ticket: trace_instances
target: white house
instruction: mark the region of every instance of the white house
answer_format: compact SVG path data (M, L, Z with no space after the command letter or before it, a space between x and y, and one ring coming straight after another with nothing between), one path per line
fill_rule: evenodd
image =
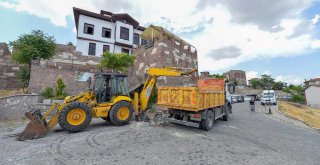
M125 13L121 14L116 14L106 11L101 10L100 14L73 7L73 9L77 33L77 37L76 50L82 52L83 55L101 56L104 51L109 51L115 53L122 53L120 52L131 54L133 50L142 44L144 44L144 42L139 35L146 29L141 26L140 27L138 22L129 15Z
M320 110L320 86L310 86L305 89L305 96L307 105L314 108L319 108Z

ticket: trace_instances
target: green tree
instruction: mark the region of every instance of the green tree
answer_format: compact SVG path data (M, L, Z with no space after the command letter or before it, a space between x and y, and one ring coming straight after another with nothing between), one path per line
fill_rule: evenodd
M257 89L261 88L262 85L260 80L254 80L250 81L250 82L252 86L252 88Z
M224 78L226 77L222 74L212 74L214 75L210 75L207 77L214 78Z
M111 53L108 51L107 51L103 53L101 63L100 61L99 67L102 69L109 69L113 71L118 71L123 72L127 70L128 68L128 67L132 66L135 60L135 56L131 56L127 54L123 53L118 54L116 53Z
M43 33L43 31L38 30L34 30L30 34L26 34L20 35L16 41L10 42L10 44L9 44L12 49L12 59L16 62L20 64L27 64L28 66L28 78L26 82L24 83L28 84L30 79L30 75L31 65L32 60L49 59L54 55L56 46L54 37Z
M284 83L279 81L278 82L274 82L272 86L273 89L276 90L282 90L284 86Z
M302 85L295 85L291 84L289 85L287 86L289 87L284 87L282 90L285 92L290 93L292 96L291 100L289 100L294 102L301 103L305 103L304 90L304 86Z
M28 83L29 79L29 71L27 67L21 67L17 73L18 81L19 79L19 85L20 83L23 89L23 92L25 92L25 88Z
M267 89L270 84L270 89L272 87L274 83L274 79L270 77L272 76L271 75L267 75L265 74L261 76L261 87Z

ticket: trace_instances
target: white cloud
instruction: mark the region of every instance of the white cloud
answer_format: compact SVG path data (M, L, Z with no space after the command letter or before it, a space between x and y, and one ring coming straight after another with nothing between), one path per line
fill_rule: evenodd
M320 48L320 40L314 40L311 44L311 48L316 49L316 48Z
M0 6L11 9L16 7L16 5L14 4L12 4L8 2L0 2Z
M218 1L202 0L195 0L186 2L185 0L165 0L159 1L141 0L137 1L123 0L112 1L108 0L55 0L51 1L45 0L17 0L17 3L2 2L0 5L8 8L12 8L20 12L27 12L36 16L48 19L55 25L60 26L67 26L66 17L73 17L72 7L77 7L96 12L103 10L108 10L116 13L123 12L128 13L138 20L144 26L151 24L160 25L177 34L184 34L186 40L195 46L198 51L199 67L199 71L204 71L217 72L243 62L258 59L272 58L284 56L294 56L307 53L313 49L320 47L319 40L315 34L317 30L315 24L319 20L319 16L315 16L311 21L306 18L302 15L302 11L311 6L313 1L303 0L288 1L286 0L263 0L259 1L245 0L241 1L235 0ZM223 58L221 54L227 54L228 58ZM252 5L253 2L256 8L250 9Z
M318 20L319 22L320 16L319 14L316 14L312 20L311 19L312 24L315 24L313 25L317 24Z
M267 71L264 71L262 75L272 75L272 74L269 70L265 70Z
M76 27L74 27L73 30L73 31L76 35L77 32Z
M247 81L253 78L258 78L258 72L254 71L248 71L250 72L246 72L246 75L247 83L249 82Z
M304 81L304 79L299 77L295 77L295 76L290 75L288 76L277 76L275 79L275 81L279 81L289 83L287 84L299 85L303 83Z

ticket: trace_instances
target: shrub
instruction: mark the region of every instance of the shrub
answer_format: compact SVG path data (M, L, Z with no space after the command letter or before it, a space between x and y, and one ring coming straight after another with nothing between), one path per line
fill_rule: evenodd
M65 84L63 79L60 77L59 76L57 80L56 80L55 95L57 99L64 99L67 95L64 91L65 87L66 89L66 84Z
M300 95L294 94L291 99L290 101L300 103L304 103L305 101L305 100L304 96Z
M48 87L47 86L41 94L43 97L47 99L52 98L54 97L54 93L53 88Z
M133 65L135 60L135 56L126 54L124 53L116 54L118 53L111 53L108 51L107 51L103 53L101 62L100 63L98 66L102 69L109 69L113 71L118 71L122 72L126 71L129 67Z

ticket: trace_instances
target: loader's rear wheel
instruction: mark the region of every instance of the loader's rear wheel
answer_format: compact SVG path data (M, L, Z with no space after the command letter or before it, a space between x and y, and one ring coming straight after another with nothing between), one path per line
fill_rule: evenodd
M110 119L112 123L113 124L119 126L123 125L128 124L132 117L133 113L133 109L132 104L126 101L121 101L117 103L111 108L111 109L109 113Z
M59 119L58 121L62 129L72 132L79 132L86 128L89 124L91 121L92 117L92 113L90 107L86 104L85 103L73 102L64 107L59 115Z
M202 120L200 123L200 128L207 131L211 130L212 126L213 128L214 119L214 115L212 111L211 110L207 110L206 115L206 119Z

